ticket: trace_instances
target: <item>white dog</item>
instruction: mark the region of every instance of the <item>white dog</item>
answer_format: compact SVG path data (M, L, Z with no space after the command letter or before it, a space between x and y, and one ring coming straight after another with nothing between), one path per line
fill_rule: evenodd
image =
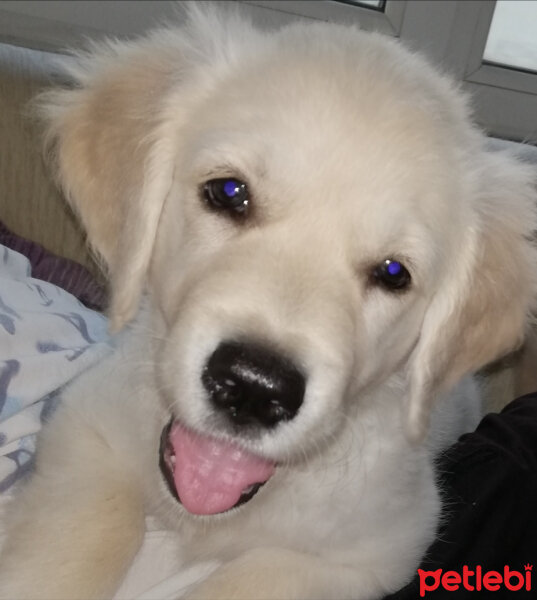
M432 465L434 454L476 422L475 387L466 375L519 344L535 296L537 255L529 239L537 225L530 171L506 155L485 151L485 137L471 124L466 103L450 81L392 40L331 23L296 24L271 33L261 32L237 15L195 6L184 29L159 30L142 41L107 44L79 57L69 68L76 85L48 94L41 100L61 183L86 228L90 242L106 264L111 282L110 324L118 333L115 355L78 379L65 394L63 404L41 437L35 474L21 490L11 512L8 538L0 569L1 598L102 598L112 596L141 543L144 514L155 514L181 538L189 560L216 557L224 564L188 593L190 598L379 598L409 581L434 535L441 507Z

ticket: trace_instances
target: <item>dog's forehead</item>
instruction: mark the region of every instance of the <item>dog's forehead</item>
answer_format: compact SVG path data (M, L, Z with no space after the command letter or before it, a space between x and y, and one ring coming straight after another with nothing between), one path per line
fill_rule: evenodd
M420 66L401 59L393 45L358 34L357 43L333 38L337 32L328 28L318 30L332 34L320 39L305 35L300 35L300 44L290 32L270 51L247 57L222 77L194 116L196 142L189 145L203 152L198 162L219 163L218 153L227 155L226 160L244 162L246 171L254 168L278 179L301 180L301 185L317 185L316 180L328 175L346 184L375 185L395 175L401 184L419 184L422 172L430 182L434 169L446 173L446 162L451 161L450 130L457 125L449 112L452 98L444 99L430 72L423 76L419 72Z
M190 129L184 139L188 148L188 159L198 183L215 176L234 174L247 180L263 210L280 216L300 211L314 214L317 222L340 219L334 230L343 231L348 227L354 240L371 240L371 231L378 232L378 246L397 246L386 239L422 239L426 233L439 242L451 223L457 228L457 207L463 195L457 187L457 174L461 169L451 131L465 121L452 112L452 95L443 99L441 79L438 85L430 69L424 76L419 70L422 64L406 63L397 46L358 35L359 44L329 38L330 43L307 39L297 46L291 38L259 56L249 56L220 78L192 116Z
M436 191L440 190L448 173L452 176L457 167L447 165L453 158L435 112L424 109L425 99L402 95L395 84L385 80L366 82L355 69L332 67L292 59L283 65L271 60L263 69L252 69L231 77L216 90L193 120L197 123L188 147L196 149L191 156L199 172L213 173L223 165L249 179L262 179L270 185L275 197L295 195L311 202L318 195L357 198L392 200L397 203L404 199L416 203L431 193L431 182L435 182Z

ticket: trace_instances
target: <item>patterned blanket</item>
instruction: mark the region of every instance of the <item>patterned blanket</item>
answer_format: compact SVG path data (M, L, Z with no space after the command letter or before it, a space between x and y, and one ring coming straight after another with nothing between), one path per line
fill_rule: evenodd
M53 284L32 278L31 267L26 257L0 244L0 494L5 491L31 467L35 444L35 435L57 402L62 388L77 375L110 352L105 318L99 313L86 308L75 297Z

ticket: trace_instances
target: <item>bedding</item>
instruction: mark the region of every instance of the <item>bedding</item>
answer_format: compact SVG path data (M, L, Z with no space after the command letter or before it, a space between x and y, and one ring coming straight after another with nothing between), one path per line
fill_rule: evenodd
M0 243L0 548L3 540L2 515L14 483L21 479L31 468L37 433L56 405L62 388L77 375L108 354L111 349L106 328L106 319L99 313L89 309L70 293L51 283L33 278L32 266L28 258ZM33 252L34 259L47 257L44 252L38 253L36 245L24 245L22 239L13 235L9 241ZM4 228L0 232L3 241L11 234Z
M0 244L1 244L26 256L31 266L32 276L37 279L49 282L62 288L76 297L86 306L95 310L102 311L106 304L106 288L85 267L76 262L49 252L41 245L17 235L8 229L2 221L0 221Z
M28 470L33 456L36 433L56 403L62 387L77 375L110 352L106 319L100 314L87 308L71 294L56 285L34 278L29 259L3 245L0 248L0 492L4 492Z

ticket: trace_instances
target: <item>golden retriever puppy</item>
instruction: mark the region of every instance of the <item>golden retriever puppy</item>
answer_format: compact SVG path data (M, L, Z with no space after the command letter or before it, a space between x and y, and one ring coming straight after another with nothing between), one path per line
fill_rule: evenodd
M110 324L117 333L113 356L79 378L65 391L62 406L41 436L35 473L20 491L10 513L8 538L0 564L1 598L107 598L115 592L138 549L144 532L144 515L154 515L180 538L187 561L217 558L223 565L187 593L190 599L348 598L373 600L406 584L435 535L441 508L433 470L433 456L478 420L478 393L470 373L520 344L535 297L537 255L529 239L537 224L531 171L507 155L487 152L484 135L472 125L466 101L452 83L419 58L385 37L330 23L295 24L267 34L237 15L195 5L184 28L160 30L139 41L106 43L65 63L74 85L45 94L40 103L61 184L107 268L111 283Z

